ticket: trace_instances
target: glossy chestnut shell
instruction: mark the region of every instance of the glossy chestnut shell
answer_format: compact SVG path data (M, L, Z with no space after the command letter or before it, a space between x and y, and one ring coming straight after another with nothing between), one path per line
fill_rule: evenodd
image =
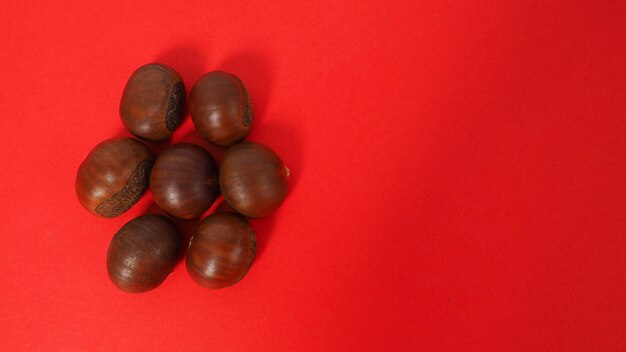
M192 88L189 99L189 111L198 133L207 140L218 145L227 146L243 140L249 133L252 126L253 116L252 104L249 93L240 79L229 73L221 71L214 71L206 74L199 79Z
M181 143L170 146L159 155L152 169L150 180L150 186L156 204L168 213L178 218L187 219L197 218L211 206L219 194L218 173L216 164L212 156L202 148L197 145L188 143Z
M179 125L185 114L185 102L186 98L184 84L180 75L172 68L163 64L149 64L141 67L134 72L129 79L124 89L120 105L120 115L123 123L130 132L140 138L152 141L164 140L170 137Z
M198 225L190 242L186 258L187 269L193 280L202 286L211 289L218 289L233 285L244 277L252 263L256 253L256 239L252 228L242 216L232 213L215 213L202 220Z
M224 198L235 211L250 218L258 218L267 216L276 210L281 204L286 196L288 188L288 179L289 171L275 152L263 144L246 141L233 146L225 153L220 171L220 180L221 190Z
M181 245L181 238L176 227L172 221L161 215L145 215L136 218L124 225L115 235L110 243L107 254L107 271L110 279L121 290L132 293L146 292L155 288L163 282L172 271L178 259Z
M136 139L128 138L108 139L97 145L88 155L78 168L75 184L75 191L81 205L93 214L108 218L115 217L129 210L140 198L147 186L150 172L154 159L152 154L146 145Z

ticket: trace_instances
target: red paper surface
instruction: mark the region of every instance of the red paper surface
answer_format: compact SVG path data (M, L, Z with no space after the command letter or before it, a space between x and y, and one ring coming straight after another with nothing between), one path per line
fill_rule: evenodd
M8 1L0 9L0 105L4 123L0 131L0 236L0 349L10 351L175 351L625 351L626 342L626 2L622 1L345 1L273 1L269 2L151 1L99 3L88 1ZM73 190L77 167L95 144L113 136L127 136L117 112L125 81L136 68L151 61L169 64L180 72L188 90L202 73L218 69L235 72L248 86L257 115L250 139L264 143L278 152L292 172L289 198L270 218L252 222L259 241L259 253L248 275L237 286L212 292L193 283L181 262L162 286L147 294L131 295L118 291L108 280L104 258L111 237L126 221L146 212L157 212L148 193L132 210L116 219L100 219L81 209ZM200 141L188 116L172 141ZM178 222L187 237L194 224Z

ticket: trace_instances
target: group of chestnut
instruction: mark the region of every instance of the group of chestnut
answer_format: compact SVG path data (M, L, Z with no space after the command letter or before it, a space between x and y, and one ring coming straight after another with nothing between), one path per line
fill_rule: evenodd
M130 209L141 197L149 185L156 204L169 215L181 219L196 219L207 211L221 193L232 211L218 211L200 220L189 242L186 257L187 270L194 281L206 288L217 289L232 285L241 280L248 270L256 254L256 237L246 218L266 217L278 208L286 196L289 171L275 152L265 145L244 140L252 128L253 112L249 93L241 80L232 74L221 71L210 72L200 77L191 90L188 103L182 78L173 68L162 64L149 64L141 67L132 74L124 89L120 106L121 121L134 136L147 141L162 141L170 138L188 111L198 133L209 142L222 146L228 146L219 169L211 154L197 144L181 143L169 146L156 157L144 142L133 138L113 138L98 144L80 165L76 177L75 189L80 204L91 213L107 218L116 217ZM160 285L172 271L180 255L183 241L174 222L166 216L152 214L140 216L128 222L114 235L107 252L107 270L109 278L121 290L134 293L148 291Z

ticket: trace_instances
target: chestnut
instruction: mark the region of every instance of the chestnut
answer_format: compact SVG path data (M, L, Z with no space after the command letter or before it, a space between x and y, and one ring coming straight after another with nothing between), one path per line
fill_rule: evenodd
M214 71L206 74L199 79L192 88L189 99L189 111L193 122L199 134L208 141L223 146L231 145L244 139L249 133L252 126L253 114L251 100L248 92L241 80L232 74L221 71Z
M181 239L177 229L173 222L165 216L159 215L145 215L136 218L125 224L115 235L111 241L107 253L107 271L110 279L120 290L132 293L146 292L153 289L162 283L172 271L179 257L181 244Z
M132 138L118 138L107 140L97 145L87 156L78 169L75 184L75 191L81 205L93 214L108 218L115 217L129 210L141 197L147 186L151 168L155 159L150 150L144 143Z
M154 164L150 178L150 186L156 204L162 209L173 216L183 219L192 219L201 216L213 203L219 194L219 188L217 166L212 156L198 145L187 143L181 143L170 146L161 153Z
M120 115L123 123L132 134L140 138L151 141L158 141L168 139L179 125L184 116L185 110L185 89L181 76L172 68L163 64L149 64L141 67L132 74L124 89L120 105Z
M221 191L226 201L236 212L250 218L258 218L267 216L277 209L283 201L287 193L289 171L275 152L263 144L246 141L233 146L227 150L224 156L220 171L220 179Z
M218 289L233 285L242 279L247 272L256 254L256 239L252 228L242 216L232 213L215 213L202 220L198 225L191 239L186 258L186 267L192 279L203 287L211 289Z

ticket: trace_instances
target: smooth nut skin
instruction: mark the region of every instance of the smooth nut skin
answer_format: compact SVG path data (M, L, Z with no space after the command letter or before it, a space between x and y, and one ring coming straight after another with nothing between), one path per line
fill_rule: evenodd
M259 218L267 216L276 210L286 197L288 186L288 171L276 153L266 146L255 142L243 142L232 147L225 153L220 171L220 183L223 196L234 211L250 218Z
M141 67L132 74L124 89L120 106L120 115L123 123L130 132L140 138L152 141L158 141L168 139L179 125L185 114L185 89L181 76L171 67L161 64L149 64Z
M214 71L206 74L199 79L192 88L189 99L189 111L196 129L201 136L212 143L224 146L229 146L244 139L249 133L252 126L253 114L252 106L249 94L243 83L235 76L229 73L221 71Z
M202 220L198 225L190 242L186 258L187 269L193 280L203 287L211 289L218 289L233 285L244 277L253 261L256 251L256 239L252 228L242 216L232 213L216 213Z
M116 286L123 291L134 293L146 292L155 288L163 282L172 271L178 259L181 245L181 239L177 229L173 222L164 216L160 215L145 215L136 218L127 223L117 232L110 243L107 254L107 269L109 277Z
M109 218L118 216L131 208L141 197L147 186L151 168L155 159L150 150L144 143L132 138L118 138L107 140L97 145L88 155L78 168L75 184L75 191L81 205L90 212L96 215Z
M155 203L162 209L173 216L184 219L191 219L199 217L212 205L219 193L218 175L216 163L211 155L202 148L194 144L186 143L181 143L169 147L160 154L153 167L150 179L150 185L154 198Z

